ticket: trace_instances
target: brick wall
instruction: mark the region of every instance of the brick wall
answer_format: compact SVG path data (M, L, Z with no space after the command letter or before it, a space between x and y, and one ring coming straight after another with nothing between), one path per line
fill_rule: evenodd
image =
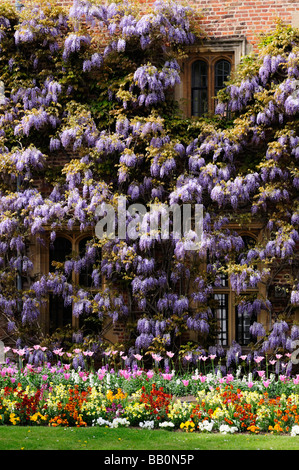
M250 44L255 45L261 32L271 31L276 23L277 19L281 19L284 23L299 27L299 5L298 0L251 0L247 1L243 0L193 0L188 2L192 8L202 16L202 19L198 18L198 22L209 37L222 38L233 37L235 38L246 37ZM58 0L57 3L64 6L72 4L72 0ZM145 7L153 3L152 0L139 0L139 3ZM27 0L22 0L24 4ZM14 4L14 0L10 1Z
M237 1L227 0L193 0L190 5L202 12L203 17L200 23L207 34L210 36L218 38L223 37L238 37L245 36L250 44L255 45L260 33L269 31L274 28L278 18L285 23L299 26L298 16L299 10L298 0L270 0L266 1L260 0L255 0L247 1L241 0Z

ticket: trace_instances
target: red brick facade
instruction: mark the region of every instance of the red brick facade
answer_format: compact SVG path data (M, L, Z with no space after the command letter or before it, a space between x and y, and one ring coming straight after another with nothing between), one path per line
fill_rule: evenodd
M270 31L275 25L278 19L289 25L299 26L299 5L298 0L253 0L249 1L241 0L193 0L184 3L188 3L199 15L198 21L201 26L209 37L219 38L224 37L232 37L236 38L245 37L250 44L255 45L261 33ZM72 3L72 0L62 0L57 3L63 5L68 5ZM139 0L139 2L145 6L154 2L147 0Z
M249 1L239 0L192 0L183 4L189 3L198 17L194 19L198 25L206 34L209 39L213 39L214 41L214 49L208 46L208 50L199 51L195 48L192 54L203 53L219 53L219 47L224 47L224 44L220 45L215 43L228 40L243 40L245 45L231 42L224 50L228 53L232 53L232 58L231 62L234 67L239 61L239 54L247 53L255 48L261 33L267 33L274 29L278 20L282 21L284 24L299 27L299 0L253 0ZM111 339L121 343L124 338L125 330L118 323L111 332ZM188 99L186 90L190 90L190 86L185 67L185 74L182 87L177 93L179 98ZM283 288L288 282L288 272L280 272L275 281ZM284 301L283 292L273 292L273 296L276 301L277 310L279 307L279 303ZM148 0L139 0L139 3L145 8L154 2ZM72 0L61 0L56 3L66 6L72 4ZM5 338L4 328L2 332L0 324L0 340ZM27 0L22 0L24 4ZM14 0L10 1L14 4Z
M224 0L199 0L189 3L195 8L201 10L203 17L201 24L208 36L219 38L222 37L238 37L245 36L249 43L255 44L260 34L271 30L279 18L286 24L294 24L298 18L299 8L297 0L282 0L260 1L254 0L250 1L236 0L238 1Z

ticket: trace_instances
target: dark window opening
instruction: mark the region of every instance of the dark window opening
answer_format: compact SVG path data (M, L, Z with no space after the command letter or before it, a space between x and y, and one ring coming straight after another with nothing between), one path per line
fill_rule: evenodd
M64 300L61 296L50 292L49 299L50 325L50 333L52 333L59 328L63 328L72 323L72 305L65 305ZM53 264L55 262L64 263L71 254L72 252L72 246L71 242L67 239L63 237L57 237L54 242L49 251L49 272L55 272L56 268Z
M86 288L91 287L92 283L92 273L93 269L92 264L88 263L88 261L87 261L82 268L79 275L79 285ZM87 244L90 239L91 238L83 238L79 243L79 254L80 258L84 257L86 253Z
M55 272L56 268L54 264L53 265L54 262L63 263L66 261L69 256L71 256L72 250L72 246L71 242L67 239L63 237L57 237L53 243L54 244L50 246L49 255L49 271L51 272Z
M243 313L238 312L238 307L236 307L236 339L237 343L241 345L242 346L246 346L250 344L253 340L254 338L251 336L250 331L250 327L253 323L253 322L257 320L256 315L250 314L252 313L242 312Z
M224 88L226 80L227 81L228 81L231 71L231 65L229 61L225 60L220 60L216 62L215 67L215 71L214 73L215 79L214 87L215 97L219 91Z
M192 104L192 115L199 117L203 115L208 112L208 68L206 62L199 60L192 64L192 78L191 76L192 84L192 98L191 96Z
M214 309L214 317L216 321L217 325L217 338L216 340L219 345L224 346L228 346L228 300L229 294L214 294L214 299L219 304Z

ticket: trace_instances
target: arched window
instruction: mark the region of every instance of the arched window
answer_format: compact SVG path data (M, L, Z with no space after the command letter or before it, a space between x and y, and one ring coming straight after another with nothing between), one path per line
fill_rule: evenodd
M228 54L227 58L217 54L207 53L197 59L191 63L188 73L190 78L188 82L191 89L188 93L189 94L191 90L191 100L188 96L188 101L192 102L189 110L190 116L200 117L208 113L214 113L217 102L217 94L221 89L225 87L225 83L229 80L232 68L232 54Z
M215 63L214 79L214 89L215 97L219 91L225 86L225 83L228 79L230 75L231 71L231 65L229 61L225 60L220 60Z
M56 262L60 263L64 263L69 256L71 255L72 251L72 244L70 240L64 237L57 237L53 243L50 247L49 252L49 271L54 273L56 269L55 264Z
M72 305L65 305L64 300L61 296L50 293L49 297L50 329L50 333L54 332L58 328L63 328L68 325L71 325L72 321ZM64 263L71 254L72 252L72 245L71 241L64 237L57 237L54 242L50 247L49 252L49 272L55 272L56 268L54 263Z
M191 95L192 107L192 115L199 117L208 112L208 67L206 62L201 60L196 60L192 65L191 79L192 85Z

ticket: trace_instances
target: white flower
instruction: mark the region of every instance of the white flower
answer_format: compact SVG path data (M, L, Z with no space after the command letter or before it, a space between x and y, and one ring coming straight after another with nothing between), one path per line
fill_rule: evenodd
M237 432L238 430L238 428L233 426L225 425L221 425L219 429L220 433L224 434Z
M101 417L97 418L99 419L93 421L93 426L97 425L102 426L107 426L111 428L116 428L119 426L129 426L130 424L130 422L125 418L114 418L112 422L110 422L106 420Z
M163 421L165 422L159 423L159 427L174 427L174 424L171 422Z
M299 435L299 425L296 425L292 427L291 432L291 436L294 436Z
M112 422L111 424L110 422L110 427L113 428L117 428L119 426L129 426L130 424L130 422L125 418L114 418Z
M139 425L141 428L152 429L154 428L154 421L146 421L144 422L140 422Z
M99 417L98 419L93 421L93 425L106 426L110 426L111 423L109 421L102 419L104 418Z
M198 425L199 431L206 431L211 432L213 428L214 423L213 421L209 422L206 420L204 421Z

